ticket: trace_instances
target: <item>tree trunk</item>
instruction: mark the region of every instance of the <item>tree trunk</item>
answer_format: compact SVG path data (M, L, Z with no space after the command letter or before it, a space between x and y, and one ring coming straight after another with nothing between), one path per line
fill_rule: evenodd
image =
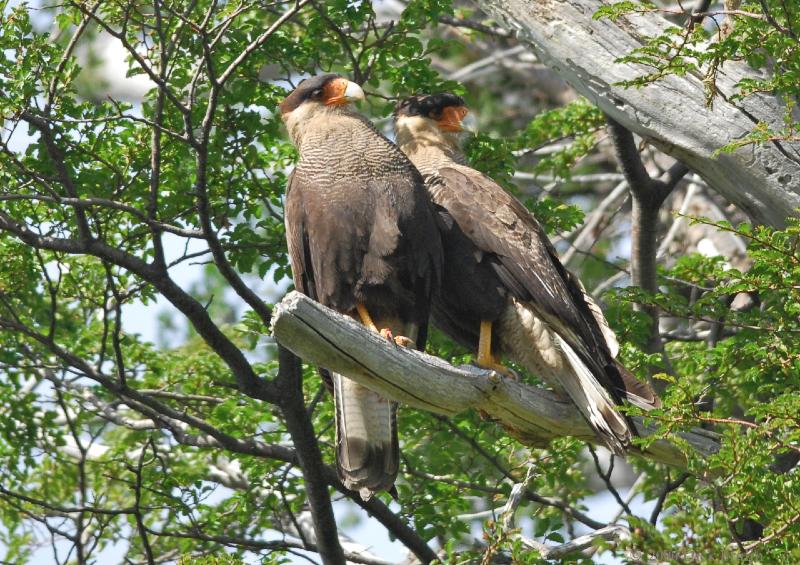
M746 146L731 154L712 155L717 149L748 134L758 122L764 122L776 129L781 129L785 106L778 98L765 94L754 94L741 101L726 101L735 91L735 84L744 77L755 77L759 74L742 62L728 61L717 72L716 84L719 94L710 109L706 104L703 76L695 71L682 76L667 76L655 83L641 88L625 88L615 83L640 77L649 70L641 65L615 62L644 43L645 39L659 34L670 24L657 14L630 15L613 22L607 19L593 20L592 16L603 3L598 0L568 0L556 2L551 0L478 0L478 4L510 30L516 30L521 41L528 43L543 63L549 65L581 94L587 97L618 122L697 172L708 184L750 215L754 221L781 227L800 205L800 143L776 142Z

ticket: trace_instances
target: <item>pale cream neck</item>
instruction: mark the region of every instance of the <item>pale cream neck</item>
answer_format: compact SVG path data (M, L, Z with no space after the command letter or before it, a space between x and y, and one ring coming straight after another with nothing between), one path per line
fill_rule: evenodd
M339 126L338 121L359 116L349 105L329 106L314 102L302 104L291 112L282 116L290 137L295 146L301 149L304 141L310 140L316 136L308 133L320 134L328 129L332 129Z
M426 161L437 160L447 161L464 162L464 157L459 144L459 133L451 133L440 130L434 121L420 116L402 116L397 119L395 124L396 142L402 151L415 163L415 158L424 156Z

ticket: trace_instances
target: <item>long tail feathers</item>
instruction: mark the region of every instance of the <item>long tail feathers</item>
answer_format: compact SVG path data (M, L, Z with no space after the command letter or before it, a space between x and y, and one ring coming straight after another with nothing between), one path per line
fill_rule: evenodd
M661 401L654 389L648 383L638 380L634 374L618 362L615 361L615 367L622 378L624 389L618 391L621 397L625 398L632 404L640 408L647 410L662 407Z
M613 453L623 456L631 443L632 432L625 417L614 408L616 404L606 389L599 383L590 370L570 345L557 334L554 334L557 342L572 368L571 375L564 374L559 382L579 409L589 424Z
M397 433L396 414L397 404L386 400L378 394L339 374L333 373L333 377L336 418L336 458L339 477L347 488L359 492L363 500L369 500L376 491L392 489L399 467L399 446Z

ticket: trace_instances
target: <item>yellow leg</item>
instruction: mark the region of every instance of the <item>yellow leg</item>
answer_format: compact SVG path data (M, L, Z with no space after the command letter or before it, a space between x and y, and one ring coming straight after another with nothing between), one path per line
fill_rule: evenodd
M409 338L404 336L394 336L389 328L378 329L371 317L365 305L361 303L357 303L356 308L358 314L363 324L364 325L371 330L381 334L385 338L390 341L392 341L398 345L411 348L415 347L415 342Z
M379 331L372 319L364 304L358 303L356 305L356 309L363 324L373 331L378 332Z
M492 333L492 321L481 321L479 339L477 364L482 367L496 371L505 376L513 379L518 380L516 373L512 370L506 367L499 362L492 353L491 343Z
M492 321L481 321L480 328L477 363L482 366L488 367L494 363L494 359L491 350Z

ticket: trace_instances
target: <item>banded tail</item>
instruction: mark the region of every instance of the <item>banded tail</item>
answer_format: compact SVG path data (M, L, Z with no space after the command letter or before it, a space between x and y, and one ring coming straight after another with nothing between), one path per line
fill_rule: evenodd
M369 500L376 491L385 490L392 491L399 467L399 447L396 418L397 403L388 401L377 393L335 372L332 376L336 417L336 460L339 477L348 489L359 492L363 500Z

